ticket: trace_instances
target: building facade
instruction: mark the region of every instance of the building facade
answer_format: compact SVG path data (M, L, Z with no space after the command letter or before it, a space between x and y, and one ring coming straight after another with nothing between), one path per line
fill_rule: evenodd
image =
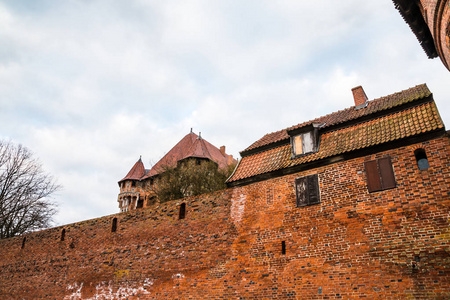
M40 298L59 299L368 299L450 299L450 137L444 126L431 93L426 85L420 85L370 102L361 87L353 89L355 106L265 135L241 152L242 158L234 173L228 180L228 189L198 196L154 204L147 208L135 210L33 233L0 241L0 294L6 299Z

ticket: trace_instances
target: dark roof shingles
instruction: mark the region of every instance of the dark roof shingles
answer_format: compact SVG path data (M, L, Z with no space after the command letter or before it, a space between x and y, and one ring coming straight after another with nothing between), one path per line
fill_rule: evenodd
M316 123L326 124L321 128L323 129L335 125L340 124L366 116L398 106L423 98L428 97L431 93L426 84L421 84L409 89L376 99L369 101L365 109L355 110L355 106L326 115L279 131L267 134L240 153L242 154L248 151L289 139L288 131L293 130Z

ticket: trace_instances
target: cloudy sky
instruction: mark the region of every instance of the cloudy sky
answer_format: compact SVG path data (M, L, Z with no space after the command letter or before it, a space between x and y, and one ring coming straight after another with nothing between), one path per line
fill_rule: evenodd
M162 0L63 0L0 0L0 137L27 146L64 188L53 197L60 207L54 221L61 225L118 212L117 195L119 191L117 181L124 177L141 155L148 169L193 128L215 146L226 145L228 153L238 156L240 151L265 134L351 106L353 102L351 88L362 84L370 100L426 82L434 96L444 122L450 127L450 75L439 59L429 60L411 31L390 0L305 1L287 0Z

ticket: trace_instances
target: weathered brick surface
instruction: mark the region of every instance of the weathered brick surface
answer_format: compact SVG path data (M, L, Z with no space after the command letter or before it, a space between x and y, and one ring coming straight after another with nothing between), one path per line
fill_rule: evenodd
M442 1L434 0L420 0L421 5L423 10L424 19L428 25L430 31L433 36L437 50L441 59L446 67L449 68L450 58L450 33L447 31L450 25L450 2L447 0Z
M188 198L134 211L68 225L64 242L60 241L61 227L26 235L25 247L21 249L23 236L0 241L0 294L2 299L80 299L305 299L450 299L450 229L449 225L450 185L450 145L448 136L429 141L347 160L305 171L197 197ZM363 162L387 155L391 157L397 184L396 188L368 194ZM297 208L294 193L294 178L319 173L321 204ZM413 152L418 148L425 148L431 166L428 170L418 170ZM187 203L186 218L178 221L178 205L183 202ZM111 222L114 217L118 218L117 232L111 233ZM286 244L286 253L282 254L282 241Z

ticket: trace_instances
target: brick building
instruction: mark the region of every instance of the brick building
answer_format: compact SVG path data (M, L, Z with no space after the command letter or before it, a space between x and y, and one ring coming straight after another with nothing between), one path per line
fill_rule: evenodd
M450 293L450 193L450 140L427 85L420 85L370 102L361 87L353 89L355 106L266 135L241 152L242 158L234 173L228 180L230 189L153 205L149 207L50 229L0 241L0 295L6 299L40 298L59 299L358 299L450 299Z
M230 165L238 163L231 155L226 154L224 145L219 149L195 133L192 131L183 138L162 158L150 169L146 169L141 158L137 161L125 177L118 182L120 190L118 197L119 207L122 212L138 208L146 207L154 203L156 198L155 189L159 182L161 174L168 168L176 167L183 163L185 164L189 163L193 167L202 164L202 162L211 161L217 164L217 168L225 169Z
M450 70L450 2L446 0L393 0L395 6L416 36L429 58L434 58L439 56L446 68Z

